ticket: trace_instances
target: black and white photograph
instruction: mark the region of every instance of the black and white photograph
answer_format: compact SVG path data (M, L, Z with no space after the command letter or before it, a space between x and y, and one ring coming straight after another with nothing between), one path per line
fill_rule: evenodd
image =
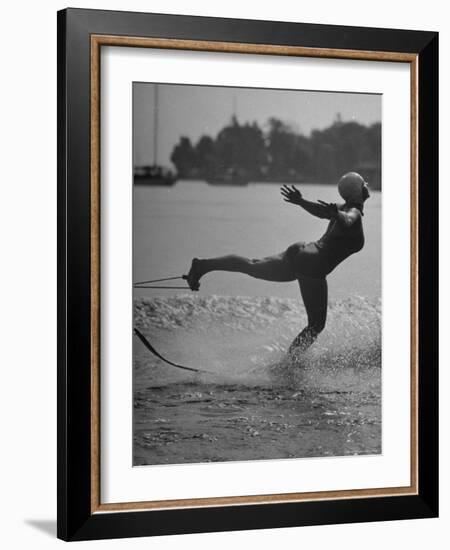
M382 343L381 339L382 293L382 94L168 84L161 82L133 82L133 456L133 466L371 455L382 454Z
M82 550L234 550L313 549L378 550L398 546L412 550L446 548L450 535L450 409L449 388L450 274L450 217L445 210L450 201L450 135L445 124L450 112L450 33L445 2L435 0L412 7L390 1L254 2L77 0L74 5L58 0L41 3L27 1L3 5L2 110L2 347L2 545L5 549L58 550L63 542L83 542Z

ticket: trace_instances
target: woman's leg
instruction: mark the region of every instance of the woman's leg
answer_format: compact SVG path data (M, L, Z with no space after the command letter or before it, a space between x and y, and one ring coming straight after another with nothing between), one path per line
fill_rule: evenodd
M307 314L308 324L297 336L292 343L289 349L289 353L294 354L303 353L316 339L318 335L325 327L327 314L328 298L327 282L325 278L318 278L300 277L299 282L300 290Z
M255 278L276 282L286 282L295 280L295 276L288 261L283 254L281 254L260 259L251 259L236 255L229 255L207 259L194 259L192 263L190 271L187 277L187 281L192 289L198 288L198 283L201 277L210 272L215 271L237 272L249 275Z

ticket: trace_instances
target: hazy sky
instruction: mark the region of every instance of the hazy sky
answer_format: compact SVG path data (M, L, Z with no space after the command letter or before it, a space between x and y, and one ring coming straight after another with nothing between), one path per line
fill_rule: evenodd
M348 93L275 90L186 85L158 84L158 163L171 167L170 158L171 152L181 136L188 136L194 145L202 134L207 134L214 138L223 127L229 123L234 112L240 123L256 121L262 128L270 117L276 117L292 125L297 130L308 136L312 129L321 129L330 125L339 113L344 121L352 120L365 124L381 121L381 96L373 94L356 94ZM134 165L153 164L154 107L155 103L155 83L135 83L133 91L134 125Z

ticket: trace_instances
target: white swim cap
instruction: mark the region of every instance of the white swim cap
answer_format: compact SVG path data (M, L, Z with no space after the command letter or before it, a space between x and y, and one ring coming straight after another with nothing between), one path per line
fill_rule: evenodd
M341 177L338 183L338 191L342 198L346 201L360 203L364 202L363 197L362 191L363 187L366 182L361 175L355 172L349 172Z

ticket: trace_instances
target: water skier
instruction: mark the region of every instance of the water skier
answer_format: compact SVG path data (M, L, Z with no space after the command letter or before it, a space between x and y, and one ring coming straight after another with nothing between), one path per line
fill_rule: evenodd
M203 259L193 258L189 273L186 278L191 290L199 290L199 280L206 274L213 271L239 272L257 278L274 282L286 282L298 280L301 294L307 314L308 324L296 337L290 346L289 353L300 353L305 351L315 340L326 324L328 301L327 276L346 258L362 249L364 245L364 237L362 221L364 203L370 195L367 184L357 172L350 172L341 177L338 183L338 191L345 202L339 205L322 201L312 202L304 199L301 192L294 186L282 185L281 193L285 201L291 204L300 206L309 213L318 218L330 220L324 235L312 243L298 242L293 244L280 254L258 259L251 259L236 255L228 255L215 258Z

